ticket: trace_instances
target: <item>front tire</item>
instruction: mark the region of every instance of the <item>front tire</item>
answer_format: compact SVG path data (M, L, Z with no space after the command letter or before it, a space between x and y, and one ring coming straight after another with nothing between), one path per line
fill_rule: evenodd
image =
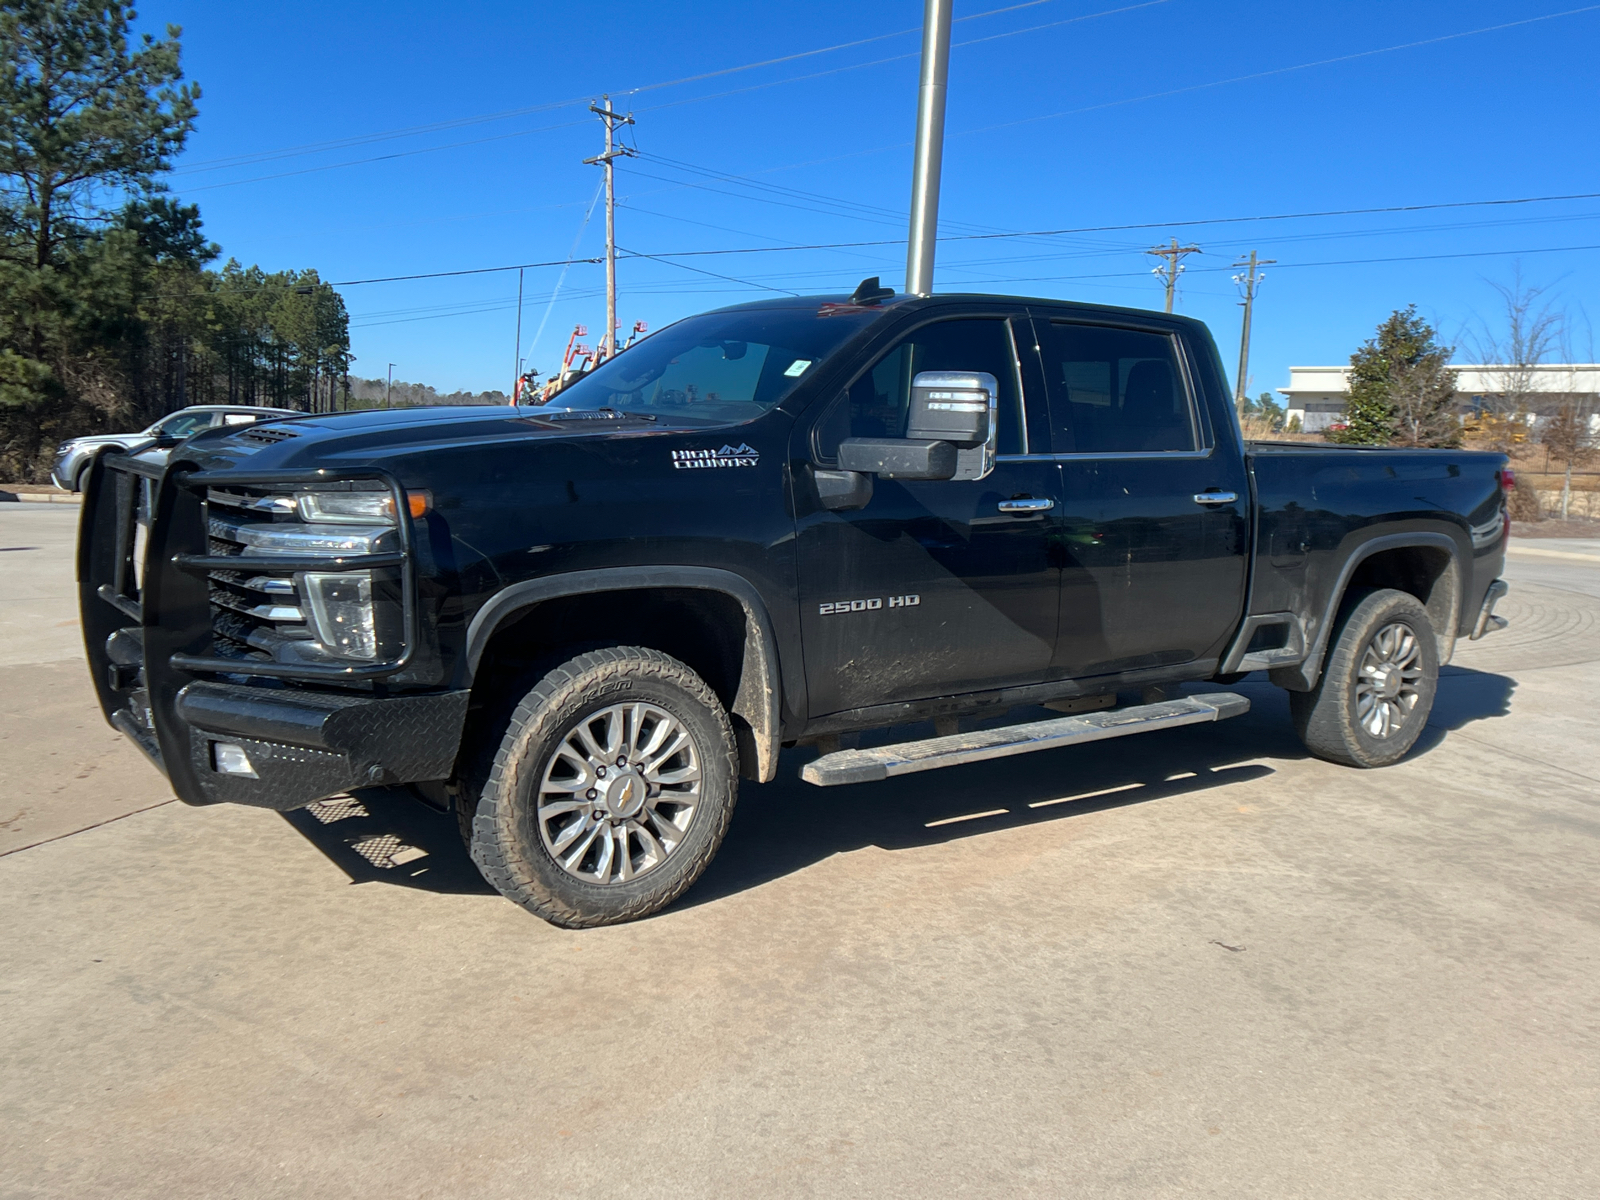
M618 646L581 655L550 671L513 711L471 819L470 853L487 880L502 894L555 925L578 928L621 923L654 913L680 896L703 872L725 835L737 797L737 750L728 716L712 690L688 666L656 650Z
M1436 635L1424 606L1411 594L1384 588L1352 597L1317 686L1309 692L1289 694L1291 715L1302 742L1311 753L1330 762L1365 768L1386 766L1397 761L1413 748L1429 716L1436 693L1439 665Z

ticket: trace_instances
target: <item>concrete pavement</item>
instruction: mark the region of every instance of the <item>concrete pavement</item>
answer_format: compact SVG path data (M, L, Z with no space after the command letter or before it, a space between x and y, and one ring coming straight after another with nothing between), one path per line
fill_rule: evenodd
M1509 631L1461 648L1420 751L1393 769L1357 773L1304 757L1288 726L1281 693L1250 679L1253 713L1227 723L848 788L807 788L792 757L777 783L745 789L728 843L702 882L669 913L629 926L578 934L555 930L487 892L445 820L388 793L293 814L164 804L61 837L91 802L136 809L165 795L158 777L101 725L76 659L0 669L0 796L56 814L52 839L0 858L0 1197L859 1196L1576 1197L1600 1194L1599 891L1594 864L1600 825L1600 570L1576 561L1514 557ZM45 526L17 524L0 511L0 546L45 543ZM57 551L28 576L42 601L70 570ZM60 800L70 766L94 758L99 780ZM12 604L12 574L0 566L0 606Z

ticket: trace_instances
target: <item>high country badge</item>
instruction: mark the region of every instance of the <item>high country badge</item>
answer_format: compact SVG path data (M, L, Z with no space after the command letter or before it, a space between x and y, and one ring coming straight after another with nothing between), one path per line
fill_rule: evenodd
M756 467L759 461L759 452L742 442L738 447L724 446L716 450L675 450L671 452L672 464L675 469L690 469Z

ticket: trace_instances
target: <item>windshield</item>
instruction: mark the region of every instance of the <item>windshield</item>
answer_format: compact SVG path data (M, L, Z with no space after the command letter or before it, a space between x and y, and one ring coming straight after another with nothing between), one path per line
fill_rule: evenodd
M212 414L208 412L196 413L177 414L159 423L152 431L157 437L174 438L185 438L211 425Z
M882 313L879 309L860 309L821 315L842 305L714 313L685 319L642 341L569 386L550 401L550 408L589 410L605 408L712 424L738 423L753 419L779 403L818 363Z

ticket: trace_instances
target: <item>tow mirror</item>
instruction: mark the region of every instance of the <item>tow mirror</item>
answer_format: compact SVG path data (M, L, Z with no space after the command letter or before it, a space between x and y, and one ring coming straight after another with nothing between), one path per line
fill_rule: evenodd
M912 382L907 439L944 441L964 450L986 443L997 400L998 385L995 376L986 372L924 371L915 375Z
M957 448L948 441L925 439L851 438L840 442L837 459L840 470L873 474L892 479L925 480L949 480L955 475L958 463Z

